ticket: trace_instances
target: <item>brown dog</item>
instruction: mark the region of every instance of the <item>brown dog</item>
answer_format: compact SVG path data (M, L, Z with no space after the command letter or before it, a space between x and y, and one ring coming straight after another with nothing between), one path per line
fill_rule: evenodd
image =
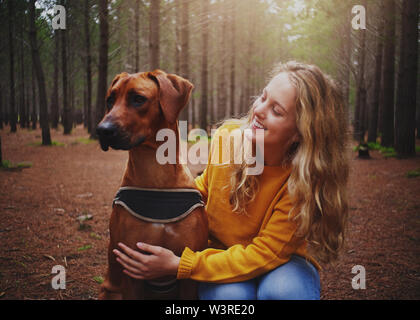
M107 112L97 129L102 149L106 152L110 148L129 151L129 158L120 190L129 191L137 188L144 193L165 189L197 192L193 178L187 167L179 162L179 134L177 120L178 115L189 99L193 86L190 82L178 76L157 71L133 74L121 73L114 78L107 94ZM110 223L110 240L108 252L108 272L105 280L101 287L99 299L196 299L196 283L190 280L178 280L174 278L154 279L150 281L136 280L125 275L112 250L116 248L119 241L134 249L138 241L171 249L179 257L186 246L194 250L203 250L207 245L208 228L207 219L203 206L193 206L179 218L155 218L158 214L152 204L152 216L142 216L142 203L136 215L133 208L121 202L120 191L114 202ZM156 133L163 128L173 129L177 138L177 164L159 164L156 158L156 150L162 142L156 142ZM140 198L134 195L135 200Z

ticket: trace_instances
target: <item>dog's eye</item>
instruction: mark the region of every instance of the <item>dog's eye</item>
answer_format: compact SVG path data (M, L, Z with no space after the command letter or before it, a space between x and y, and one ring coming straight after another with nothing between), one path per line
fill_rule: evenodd
M137 94L133 96L132 101L133 105L137 107L141 106L143 104L147 101L147 98L143 96L139 95L138 96Z
M106 101L108 111L111 110L115 102L115 98L113 96L109 96Z

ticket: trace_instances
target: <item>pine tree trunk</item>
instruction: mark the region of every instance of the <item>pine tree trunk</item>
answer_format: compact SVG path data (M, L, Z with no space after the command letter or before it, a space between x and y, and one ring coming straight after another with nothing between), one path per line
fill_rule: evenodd
M160 63L159 62L160 48L159 41L159 34L160 12L160 0L152 0L150 8L150 19L149 42L149 56L150 70L154 70L159 68Z
M226 50L226 46L227 38L226 40L227 22L225 1L219 0L219 14L222 18L222 23L220 24L220 28L218 52L219 60L217 91L217 121L223 120L226 116L227 99L226 98L227 93L226 86L226 57L228 50Z
M35 69L33 63L32 64L32 78L31 76L32 82L31 80L32 86L31 84L32 90L32 105L31 122L32 122L31 126L32 130L35 130L37 126L37 104L36 87L36 83L35 79L36 79L35 73Z
M185 79L189 79L190 75L189 62L190 64L189 57L189 4L190 0L181 0L181 29L180 33L181 39L180 65L180 70L181 76L185 78ZM182 120L188 121L188 116L191 102L189 102L180 113L179 119Z
M31 0L30 3L29 13L30 15L30 35L31 51L33 63L35 69L38 85L39 94L40 112L40 123L42 130L42 145L51 145L51 139L48 118L47 98L46 95L45 80L41 62L38 49L36 29L35 22L35 0Z
M204 0L202 4L203 25L202 34L202 57L201 80L201 105L199 109L199 120L201 129L207 130L207 124L208 102L208 56L209 34L209 19L208 15L210 14L209 9L210 4L210 0Z
M136 0L135 3L135 73L139 72L140 66L139 64L140 60L140 47L139 49L140 41L139 26L140 14L139 9L140 11L140 0Z
M86 57L86 83L87 87L86 96L86 104L87 114L85 115L87 119L87 125L88 133L91 133L92 129L92 75L91 56L90 33L90 29L89 24L90 20L89 11L89 1L86 0L84 10L84 27L85 35Z
M95 116L95 121L91 134L92 138L97 138L96 129L97 125L102 119L105 113L105 102L107 87L108 56L108 40L109 36L108 23L108 0L99 0L99 14L100 20L99 25L100 32L99 55L99 69L97 90L97 94Z
M11 132L16 132L17 130L16 124L17 120L15 100L14 62L14 41L13 37L14 37L13 31L14 11L14 6L13 4L14 0L8 0L8 22L9 28L8 32L9 38L9 58L10 56L9 67L10 72L9 75L10 101L9 121L11 129Z
M59 88L58 84L59 72L58 67L59 69L59 64L58 60L59 54L59 32L56 30L54 33L54 37L55 49L53 57L54 71L54 76L52 80L53 82L53 87L51 95L51 102L50 106L51 118L51 127L57 130L59 119L59 103L58 98L59 94L58 92Z
M364 125L364 116L366 105L366 99L367 97L365 83L365 70L366 48L366 36L367 30L363 30L359 30L360 36L360 43L359 50L360 50L358 59L359 65L356 102L354 120L354 139L360 142L364 141L364 134L365 130Z
M380 97L381 79L382 62L383 46L383 34L384 24L382 20L379 26L379 34L377 38L377 45L375 58L374 84L373 93L373 97L371 106L370 111L368 131L368 142L376 142L377 134L378 114Z
M19 78L19 88L20 86L19 95L20 100L19 103L20 104L19 109L20 118L19 121L21 129L26 127L26 110L25 105L26 107L25 100L25 76L24 53L24 36L23 32L24 24L25 23L21 22L19 28L20 39L19 44L19 63L20 67Z
M403 0L402 15L402 23L401 48L400 64L398 76L397 102L395 116L395 149L399 157L406 157L415 156L415 129L417 82L418 56L418 24L419 4L418 0Z
M180 74L180 58L181 38L180 31L181 29L180 27L181 23L181 12L182 12L180 0L174 0L175 14L175 56L174 54L175 60L175 72L176 74Z
M238 113L236 109L235 103L236 99L235 100L236 90L236 34L236 0L231 0L232 6L232 12L230 24L231 24L231 54L230 77L230 107L229 118L235 115Z
M395 0L384 0L385 23L384 36L384 54L383 58L382 81L383 81L382 86L381 99L382 103L380 115L381 115L379 131L382 135L381 140L381 145L387 147L392 147L394 144L394 100L395 78L395 13L396 7Z
M61 55L62 77L63 99L63 107L62 122L64 130L64 134L70 134L71 132L70 110L69 99L68 92L69 94L68 85L68 77L67 62L68 64L67 55L67 30L60 30L61 36Z

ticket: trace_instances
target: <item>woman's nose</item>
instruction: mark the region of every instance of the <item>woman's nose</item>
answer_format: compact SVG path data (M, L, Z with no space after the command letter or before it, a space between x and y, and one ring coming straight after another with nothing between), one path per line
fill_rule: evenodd
M266 106L264 102L260 102L256 104L254 109L254 113L258 118L263 119L266 117Z

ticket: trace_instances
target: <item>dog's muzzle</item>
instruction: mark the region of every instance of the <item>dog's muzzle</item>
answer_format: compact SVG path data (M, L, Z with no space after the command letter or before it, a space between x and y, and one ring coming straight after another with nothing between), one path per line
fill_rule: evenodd
M130 143L128 137L122 133L122 130L114 123L110 121L106 121L99 124L96 129L96 132L99 138L100 144L103 151L108 151L109 148L126 150L130 149Z

